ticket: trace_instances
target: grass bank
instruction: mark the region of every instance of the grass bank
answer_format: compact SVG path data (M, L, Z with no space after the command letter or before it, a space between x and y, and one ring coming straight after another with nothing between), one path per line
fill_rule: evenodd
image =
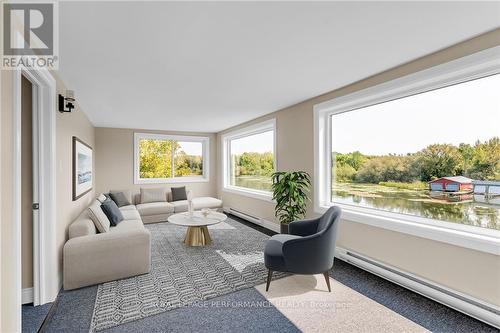
M380 182L379 185L400 189L411 190L424 190L428 189L428 184L424 182L414 182L410 183L394 182Z

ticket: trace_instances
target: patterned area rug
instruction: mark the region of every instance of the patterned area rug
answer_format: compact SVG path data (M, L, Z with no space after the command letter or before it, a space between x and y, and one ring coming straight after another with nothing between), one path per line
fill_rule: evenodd
M213 241L212 245L204 247L189 247L182 244L187 228L164 223L146 225L152 236L152 267L150 273L136 277L105 283L98 286L90 331L94 332L160 313L263 283L267 277L267 271L263 262L263 249L269 236L233 220L229 219L221 223L208 228ZM286 275L276 273L275 279Z

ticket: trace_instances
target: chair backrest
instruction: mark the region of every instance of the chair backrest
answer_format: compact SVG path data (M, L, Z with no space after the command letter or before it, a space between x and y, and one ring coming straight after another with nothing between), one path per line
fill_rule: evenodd
M337 231L341 214L341 208L333 206L334 207L330 207L320 219L318 226L318 230L320 241L323 244L322 249L323 262L321 262L326 264L322 269L326 270L330 269L333 263L335 252L336 245Z
M341 211L340 207L332 206L322 215L318 224L317 231L318 232L320 232L332 226L340 216L341 215Z
M335 253L337 230L342 210L338 207L330 207L319 220L316 233L302 238L289 240L290 244L299 244L304 241L303 246L287 246L287 241L283 246L283 252L285 256L286 267L289 272L300 274L312 274L323 273L331 269L333 262ZM287 261L286 256L292 258Z

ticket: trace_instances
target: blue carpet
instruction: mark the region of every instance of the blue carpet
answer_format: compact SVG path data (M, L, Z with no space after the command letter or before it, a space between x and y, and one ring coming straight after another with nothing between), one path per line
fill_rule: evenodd
M40 331L43 332L69 332L73 333L80 332L87 332L89 331L95 300L97 286L90 287L67 291L61 290L52 308L47 317L47 319Z
M32 304L22 306L22 333L35 333L39 330L49 311L51 307L52 303L47 303L47 304L36 306L30 305Z
M483 333L496 332L500 331L484 323L414 292L381 278L338 259L335 259L333 270L330 274L337 281L373 300L425 328L433 332L448 333L462 333L479 332Z
M253 287L198 303L200 304L176 309L101 331L106 333L119 332L146 332L150 333L171 332L245 332L249 333L278 332L301 332L296 327L257 291Z
M265 298L254 289L250 288L207 300L202 306L186 306L108 329L102 332L216 332L299 332L297 328L273 306L266 302L264 306L247 307L231 306L235 302L265 302ZM433 332L448 333L495 332L499 331L481 322L461 313L342 261L336 259L331 275L334 279L425 328ZM89 332L96 296L97 286L70 291L61 291L40 331L45 332Z

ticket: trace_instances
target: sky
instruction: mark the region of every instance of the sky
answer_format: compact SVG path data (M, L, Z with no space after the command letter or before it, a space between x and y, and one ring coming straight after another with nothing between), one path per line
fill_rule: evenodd
M414 153L431 144L442 143L454 144L465 143L472 144L478 140L484 141L496 136L500 136L500 74L409 97L332 116L332 151L343 153L357 151L369 155L382 155L392 153L399 154Z
M269 152L273 152L273 131L265 132L238 139L231 140L231 154L236 154L238 155L244 152L256 152L260 153Z
M179 141L181 142L178 142L182 150L188 155L202 156L203 143L199 142L185 142Z

